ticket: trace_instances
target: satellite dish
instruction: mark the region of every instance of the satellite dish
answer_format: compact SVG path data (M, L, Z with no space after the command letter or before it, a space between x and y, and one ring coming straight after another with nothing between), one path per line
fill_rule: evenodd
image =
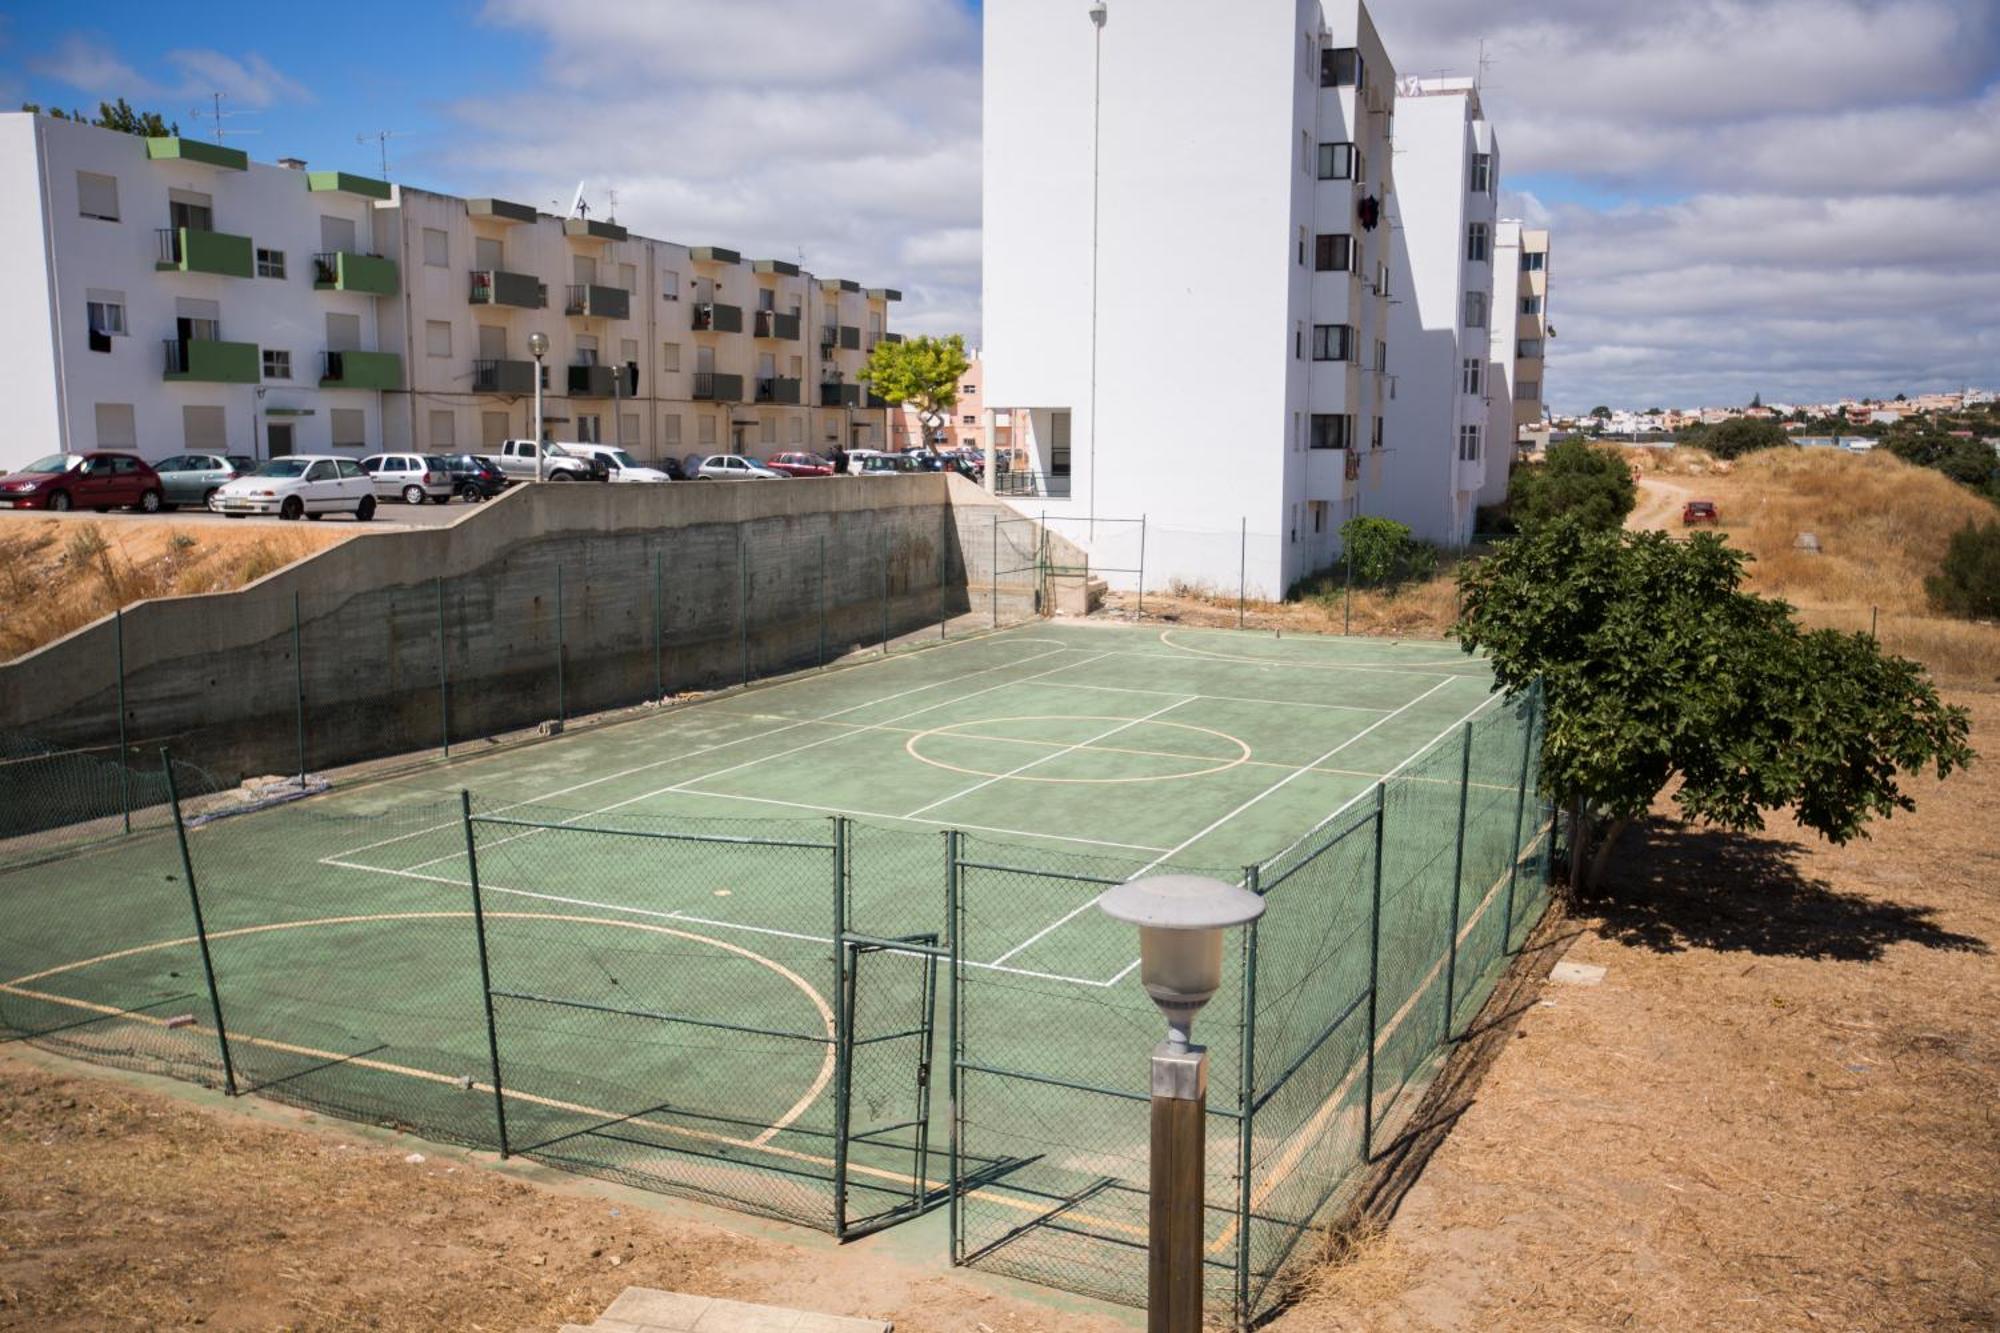
M587 215L587 206L583 197L584 183L581 179L576 188L568 214L571 217Z

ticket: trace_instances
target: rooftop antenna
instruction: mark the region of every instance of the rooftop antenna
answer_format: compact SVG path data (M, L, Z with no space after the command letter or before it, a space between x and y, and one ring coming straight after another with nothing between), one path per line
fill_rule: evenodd
M197 105L189 109L188 114L195 117L207 116L213 120L215 141L220 144L225 136L225 120L256 113L232 109L226 111L220 106L225 95L218 91L211 94L211 103L207 106ZM236 129L238 135L258 133L253 129Z
M372 140L377 143L380 163L381 178L385 180L389 177L389 162L386 150L387 141L392 138L405 136L404 132L381 130L371 134L367 133L357 134L355 138L356 143L364 145Z
M616 219L617 193L616 189L607 189L608 203L607 221L615 223Z

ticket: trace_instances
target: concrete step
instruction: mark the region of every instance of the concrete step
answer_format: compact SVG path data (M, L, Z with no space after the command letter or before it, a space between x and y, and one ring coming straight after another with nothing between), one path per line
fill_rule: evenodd
M634 1287L622 1291L591 1329L591 1333L891 1333L892 1325L885 1321L839 1316Z

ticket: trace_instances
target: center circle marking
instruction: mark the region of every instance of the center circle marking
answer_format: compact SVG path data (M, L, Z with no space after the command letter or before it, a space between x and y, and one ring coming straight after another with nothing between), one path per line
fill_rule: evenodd
M1234 768L1250 760L1251 746L1235 736L1210 728L1156 719L1141 720L1111 716L1062 714L1058 715L1027 715L960 721L921 731L909 737L904 748L912 758L931 766L971 776L1041 783L1099 785L1156 782L1204 776ZM929 738L940 737L1013 746L1026 744L1044 746L1053 754L1071 746L1084 753L1096 747L1096 741L1060 742L1021 737L965 735L960 729L1041 721L1071 721L1101 723L1127 723L1136 726L1167 728L1209 736L1236 746L1239 754L1210 761L1197 756L1160 756L1188 759L1203 766L1184 771L1124 777L1096 778L1041 777L1032 772L998 771L950 763L922 753L921 743ZM1115 737L1104 737L1108 749L1117 749Z

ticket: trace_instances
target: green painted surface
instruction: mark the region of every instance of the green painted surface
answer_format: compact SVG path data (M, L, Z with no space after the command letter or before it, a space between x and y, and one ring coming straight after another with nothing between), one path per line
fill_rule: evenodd
M332 290L387 296L395 295L399 290L399 265L392 259L340 251L334 255L333 281L315 281L315 289Z
M218 232L179 228L177 234L178 262L162 262L155 264L157 269L204 273L226 276L250 278L254 271L252 240L247 237Z
M330 373L319 381L320 388L345 388L379 390L396 390L403 387L402 360L400 354L385 352L346 351L330 355L338 360L328 366Z
M247 170L248 160L246 152L184 137L152 137L146 140L148 158L154 160L180 160L197 162L230 170Z
M306 173L309 192L342 192L376 200L388 200L391 196L391 185L386 181L340 171L310 171Z
M469 216L494 218L513 223L533 223L536 219L536 210L529 206L491 197L467 199L467 207Z
M168 381L256 384L261 378L261 353L258 344L202 339L186 341L186 368L183 372L166 371L162 377Z

